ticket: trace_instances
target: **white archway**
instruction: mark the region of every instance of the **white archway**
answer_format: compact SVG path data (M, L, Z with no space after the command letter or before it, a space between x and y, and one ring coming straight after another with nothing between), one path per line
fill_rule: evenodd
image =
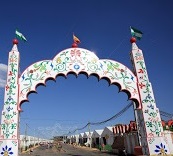
M32 92L36 92L37 85L45 83L47 79L56 79L57 76L62 74L65 76L69 73L73 73L77 75L81 73L85 73L89 76L92 74L97 75L100 80L104 78L108 80L110 84L115 84L119 87L120 91L124 91L128 94L128 98L134 101L137 109L135 110L137 118L138 131L140 135L140 139L143 152L144 155L150 155L154 156L160 154L172 155L169 150L168 144L163 134L163 129L160 116L159 110L156 105L152 88L151 84L149 81L144 59L142 51L137 46L134 40L132 40L132 46L131 57L134 73L125 66L117 61L105 59L100 59L92 52L88 50L80 48L73 48L65 49L55 56L53 60L45 60L37 62L31 65L19 76L19 62L20 56L19 52L17 48L17 43L15 39L12 44L14 44L12 49L9 53L8 65L7 82L5 89L4 104L2 112L1 122L0 143L0 150L1 155L5 155L5 154L17 156L18 154L18 144L19 136L18 132L19 126L19 116L21 109L21 104L25 101L27 101L28 94Z
M92 74L97 75L99 79L103 79L104 78L108 80L110 84L115 84L119 86L120 91L123 91L127 93L129 97L129 99L134 100L139 106L139 97L137 85L137 80L134 74L127 67L120 63L112 60L100 59L92 52L85 49L79 48L70 48L62 51L53 58L53 60L45 60L37 62L28 67L21 75L19 79L20 88L19 89L19 105L18 109L21 110L20 104L22 104L22 102L27 101L27 97L30 92L34 92L36 91L36 87L40 84L45 84L46 80L49 79L56 79L57 75L62 75L67 76L68 73L73 73L77 75L81 73L83 73L89 76Z

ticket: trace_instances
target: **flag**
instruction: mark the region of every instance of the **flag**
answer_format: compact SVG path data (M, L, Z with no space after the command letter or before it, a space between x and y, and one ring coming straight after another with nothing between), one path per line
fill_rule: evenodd
M79 44L80 42L79 38L77 38L73 33L73 39L75 43Z
M21 33L17 30L16 29L15 33L18 38L26 42L27 41L23 34Z
M133 27L130 27L131 33L131 35L139 40L142 38L142 34L144 34L139 30Z

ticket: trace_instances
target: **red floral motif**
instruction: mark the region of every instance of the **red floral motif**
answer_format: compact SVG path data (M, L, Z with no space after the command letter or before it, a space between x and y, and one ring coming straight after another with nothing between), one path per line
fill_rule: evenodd
M158 117L154 118L151 117L151 119L149 116L148 120L152 122L158 122L159 120L159 118Z
M145 85L141 82L139 85L141 90L142 88L143 90L143 87L147 86Z
M133 92L134 95L139 93L137 91L135 88Z
M143 69L139 69L139 72L137 73L144 73L144 70Z
M32 73L35 71L31 70L28 72Z
M6 88L6 90L7 92L9 88L10 88L7 84L5 88Z
M155 136L154 135L153 133L149 133L148 136L149 137L151 138Z
M70 53L72 57L75 56L79 56L79 58L81 54L80 50L78 50L74 49L73 51L72 49Z
M8 125L14 122L15 121L11 119L7 120L9 119L5 120L4 119L4 123L6 123Z
M17 58L10 58L10 62L17 62Z
M9 76L12 76L13 75L12 71L9 71Z
M139 56L135 58L137 59L135 60L143 60L143 56Z

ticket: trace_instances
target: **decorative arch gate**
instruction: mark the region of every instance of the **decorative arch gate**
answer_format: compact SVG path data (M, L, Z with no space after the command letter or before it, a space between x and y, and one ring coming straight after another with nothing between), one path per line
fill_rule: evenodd
M100 59L92 52L88 50L76 47L63 50L52 59L54 60L45 60L37 62L31 65L19 76L19 63L20 55L17 47L18 41L13 39L13 45L12 49L9 53L8 65L7 82L5 87L4 104L1 120L0 143L0 151L1 155L8 156L13 155L18 156L19 130L19 116L21 109L21 104L26 101L29 93L36 92L37 85L45 83L47 79L55 79L59 75L66 75L71 72L77 75L80 73L84 73L88 75L95 74L101 79L104 78L108 80L110 84L116 84L119 88L120 91L126 92L130 100L134 101L137 120L138 130L140 143L142 147L143 154L152 156L157 155L160 153L169 155L170 151L167 142L164 137L159 110L156 105L151 84L149 81L146 68L142 51L136 46L135 40L131 39L132 46L132 50L130 54L134 72L130 70L122 64L113 60L104 59Z

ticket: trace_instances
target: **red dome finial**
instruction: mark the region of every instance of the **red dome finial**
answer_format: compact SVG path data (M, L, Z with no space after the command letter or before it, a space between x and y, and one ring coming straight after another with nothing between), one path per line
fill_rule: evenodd
M72 45L72 48L77 48L78 46L78 44L74 42Z
M13 44L18 44L18 40L17 39L13 39Z
M134 37L133 36L130 40L131 44L132 43L136 42L136 38Z

